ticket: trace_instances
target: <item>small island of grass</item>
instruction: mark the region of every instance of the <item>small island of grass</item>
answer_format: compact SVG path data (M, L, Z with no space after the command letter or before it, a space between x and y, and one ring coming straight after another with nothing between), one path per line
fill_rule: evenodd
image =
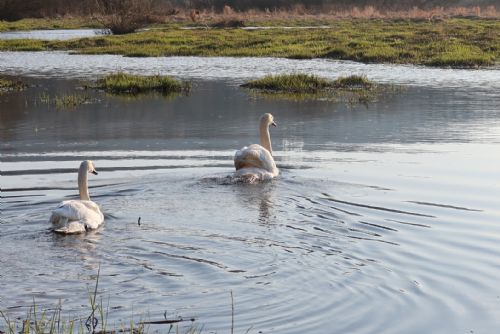
M269 92L284 93L318 93L336 89L369 89L375 85L374 83L364 76L358 75L353 75L345 77L340 77L335 80L330 80L313 75L297 73L298 74L290 74L268 75L262 78L251 81L244 84L241 86L243 87L261 90Z
M98 80L95 86L97 88L113 94L129 94L134 95L152 92L157 92L166 95L177 93L188 92L192 86L189 83L183 82L170 77L157 75L153 76L145 76L122 73L114 73L106 76Z
M349 104L365 103L376 101L385 91L387 93L396 91L392 85L380 85L370 80L365 75L353 75L340 77L334 80L319 77L315 75L296 73L290 74L269 75L259 79L253 80L240 86L251 89L267 97L283 99L298 100L325 100L337 102L345 102Z

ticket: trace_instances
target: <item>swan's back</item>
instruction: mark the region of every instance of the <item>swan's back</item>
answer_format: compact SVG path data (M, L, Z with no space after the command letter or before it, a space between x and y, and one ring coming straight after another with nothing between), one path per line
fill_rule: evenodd
M260 145L256 144L251 145L235 152L234 163L236 170L247 168L258 168L263 169L269 172L274 174L277 170L276 165L272 156L269 151Z
M55 225L54 229L56 232L68 234L84 232L90 229L96 229L103 223L104 217L98 205L90 200L70 200L61 202L59 206L53 211L49 221Z

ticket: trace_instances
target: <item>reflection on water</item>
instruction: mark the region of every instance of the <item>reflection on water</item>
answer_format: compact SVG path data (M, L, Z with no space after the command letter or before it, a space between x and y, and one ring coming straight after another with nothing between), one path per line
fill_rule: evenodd
M500 266L500 210L498 204L500 168L499 93L483 87L457 89L424 87L411 87L397 95L388 96L366 106L350 106L323 101L288 102L255 97L230 82L196 81L191 95L168 100L153 95L130 101L96 92L87 92L100 102L63 111L32 103L39 94L80 93L76 80L25 79L32 85L28 90L1 95L2 203L0 246L0 282L0 307L13 316L24 316L34 297L40 307L53 307L61 299L63 308L78 317L88 317L86 304L88 289L94 287L97 268L101 266L100 295L110 303L110 326L129 321L132 312L157 321L165 315L191 317L208 332L229 332L231 325L231 290L234 296L236 332L293 333L432 333L493 332L500 326ZM60 236L49 232L49 214L59 201L77 196L76 171L82 159L93 159L100 174L89 179L91 198L103 207L105 226L94 233L76 236ZM262 113L271 111L280 126L271 132L280 176L271 183L252 185L225 182L233 169L233 151L258 139L257 120Z
M111 31L104 29L55 29L53 30L42 30L20 31L14 31L0 32L0 39L24 39L47 40L66 40L78 38L101 36L102 35L110 35Z

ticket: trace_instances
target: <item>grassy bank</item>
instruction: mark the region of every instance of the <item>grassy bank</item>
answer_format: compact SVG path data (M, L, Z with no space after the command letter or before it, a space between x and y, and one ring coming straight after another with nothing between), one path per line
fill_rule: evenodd
M56 19L50 18L28 18L15 21L11 22L5 21L0 21L0 32L5 31L14 31L58 29L67 29L90 28L102 28L102 25L93 20L89 18L60 18Z
M467 67L488 66L500 62L500 20L464 19L451 19L434 22L427 21L362 19L350 20L341 19L324 22L329 28L295 29L283 29L279 28L255 30L231 29L201 29L185 30L171 26L119 36L106 36L67 41L4 40L0 40L0 50L20 51L57 50L72 50L77 53L94 54L117 54L136 57L163 56L241 56L260 57L269 56L301 59L314 58L339 59L378 63L403 63L433 66ZM287 25L301 26L300 22L292 22Z
M191 87L189 83L179 81L167 76L142 76L123 73L117 73L115 74L108 75L98 80L95 86L95 88L101 89L109 93L116 94L133 94L131 95L153 92L157 92L166 95L176 93L188 92Z

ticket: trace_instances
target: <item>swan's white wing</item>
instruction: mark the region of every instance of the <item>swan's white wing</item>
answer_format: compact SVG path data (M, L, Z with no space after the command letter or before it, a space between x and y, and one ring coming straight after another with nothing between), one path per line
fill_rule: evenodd
M244 182L253 183L260 181L268 180L273 178L279 174L279 170L277 168L273 158L269 151L260 145L255 144L245 147L235 153L234 162L236 170L235 176L242 179Z
M104 221L104 217L97 204L91 201L81 200L70 200L61 202L59 206L53 211L49 221L57 225L55 231L63 233L75 233L84 232L89 229L95 229Z
M256 144L251 145L243 148L235 153L234 162L236 170L239 170L245 168L261 168L273 174L277 175L278 172L273 158L269 151L260 145Z

